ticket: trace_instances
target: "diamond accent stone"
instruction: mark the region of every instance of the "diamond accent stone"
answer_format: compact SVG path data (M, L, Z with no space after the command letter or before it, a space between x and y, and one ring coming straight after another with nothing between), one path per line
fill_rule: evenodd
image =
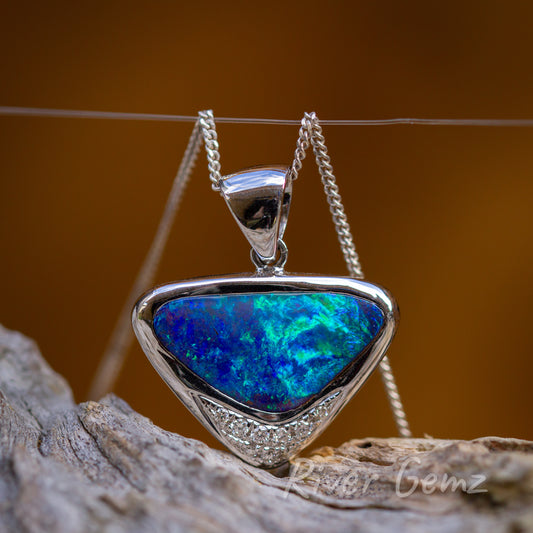
M205 397L200 397L201 405L206 415L221 434L227 437L227 441L235 452L266 467L272 467L282 463L290 457L296 449L310 439L317 431L323 420L332 412L340 393L338 392L330 396L295 420L286 423L266 424L239 414Z

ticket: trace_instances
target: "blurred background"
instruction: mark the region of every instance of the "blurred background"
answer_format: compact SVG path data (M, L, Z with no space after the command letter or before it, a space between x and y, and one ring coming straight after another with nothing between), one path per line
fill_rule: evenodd
M533 118L533 5L529 2L308 2L91 2L3 3L0 25L1 60L0 105L194 115L199 109L212 108L217 116L297 118L314 109L322 119L364 119L406 117L445 118ZM431 126L333 127L323 129L367 278L385 286L397 297L403 319L389 353L414 433L451 439L495 435L533 439L532 400L533 128L435 127ZM0 117L0 163L1 323L34 338L51 365L71 382L77 401L83 401L118 314L148 248L193 125L129 121ZM203 152L176 220L157 279L157 284L199 276L250 271L249 247L219 196L211 191ZM345 269L313 158L307 158L296 186L287 233L290 271L345 275ZM135 344L114 392L162 427L220 446L172 395ZM290 164L298 131L296 126L218 125L223 174L258 164ZM395 429L377 372L316 444L338 444L352 437L395 435Z

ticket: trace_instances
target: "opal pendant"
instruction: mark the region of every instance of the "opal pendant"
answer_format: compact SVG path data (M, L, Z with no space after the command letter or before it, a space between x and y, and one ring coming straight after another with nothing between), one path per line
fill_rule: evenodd
M221 192L251 245L257 272L216 278L205 278L169 284L149 291L137 303L133 312L133 326L143 350L166 383L204 426L235 454L250 464L266 468L278 467L292 458L321 433L362 385L381 360L394 335L398 314L394 301L388 292L376 285L350 278L287 274L283 269L287 251L280 239L286 224L291 192L288 173L278 167L261 167L227 177Z

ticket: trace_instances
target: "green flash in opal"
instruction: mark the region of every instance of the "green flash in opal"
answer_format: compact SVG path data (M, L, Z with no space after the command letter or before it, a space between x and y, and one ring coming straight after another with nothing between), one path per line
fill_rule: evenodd
M157 338L164 348L207 383L240 403L268 412L284 412L300 406L319 393L345 368L359 356L378 334L384 322L384 313L374 302L352 295L332 293L283 293L250 293L184 297L166 302L155 312L153 325Z

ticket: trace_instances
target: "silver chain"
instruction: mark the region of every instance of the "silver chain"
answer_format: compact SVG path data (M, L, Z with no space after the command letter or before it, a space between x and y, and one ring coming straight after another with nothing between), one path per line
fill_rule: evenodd
M157 229L147 254L125 301L92 382L89 393L89 399L98 399L108 392L112 390L124 365L133 337L131 325L131 311L139 295L144 292L152 285L163 253L166 246L172 225L201 147L201 138L198 122L194 127L176 175Z
M330 158L326 148L325 141L318 118L314 112L305 114L302 120L293 162L291 167L292 179L297 179L298 174L302 167L302 162L311 143L319 171L342 252L349 272L352 277L362 279L364 276L353 238L333 171ZM388 357L384 356L380 364L379 369L396 425L400 436L408 438L412 436L405 412Z
M411 438L412 435L403 404L399 392L388 356L385 354L380 363L379 368L382 380L386 391L389 404L400 436L406 438Z
M351 231L344 208L325 143L324 137L316 113L306 113L302 120L294 158L291 168L292 178L296 179L302 167L302 162L306 155L306 151L311 143L315 155L316 163L318 167L342 252L351 276L360 279L364 277L360 262L354 243Z
M221 190L219 184L221 178L220 168L221 170L220 159L219 146L214 117L212 110L199 111L199 117L198 122L200 126L204 140L204 144L207 156L209 175L212 185L212 189L217 191Z

